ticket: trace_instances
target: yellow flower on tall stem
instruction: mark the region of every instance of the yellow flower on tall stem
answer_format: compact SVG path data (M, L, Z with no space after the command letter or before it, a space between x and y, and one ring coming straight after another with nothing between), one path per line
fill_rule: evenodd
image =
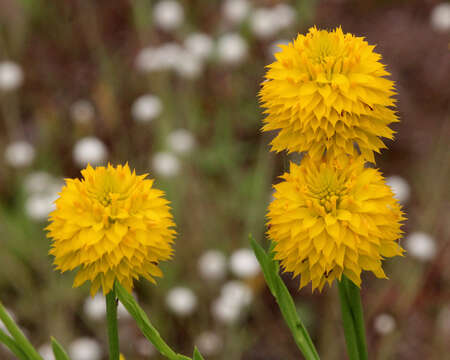
M146 175L138 175L127 166L110 166L93 168L89 166L81 172L82 179L67 179L59 197L56 201L56 210L50 214L50 224L47 228L49 237L53 240L50 252L54 257L54 263L61 272L78 269L73 286L77 287L87 281L91 282L90 295L95 295L101 286L104 294L109 294L116 280L131 292L134 280L142 276L153 283L155 278L163 275L157 264L172 257L172 245L175 234L174 225L168 202L163 196L163 191L153 188L153 180L146 179Z
M385 147L380 137L393 139L393 132L388 125L399 120L391 108L394 104L394 83L384 77L390 75L380 61L381 56L373 51L374 47L370 45L361 37L343 33L340 27L332 31L320 30L312 27L306 36L299 34L295 40L287 45L281 45L282 51L275 54L276 61L269 65L259 96L266 115L263 131L280 130L271 143L273 151L308 152L310 156L320 159L325 152L335 157L345 153L355 157L359 152L366 160L374 162L374 153Z
M387 277L382 268L382 259L403 254L403 250L397 242L401 235L401 221L405 219L400 206L378 170L364 167L364 159L360 157L354 159L347 157L338 159L328 157L318 161L307 156L298 165L291 163L290 173L286 173L281 177L285 180L275 186L274 199L270 205L268 215L269 237L275 244L275 259L280 261L284 270L301 276L300 288L311 282L313 290L317 287L320 292L326 283L330 284L344 275L359 287L361 282L360 275L362 270L372 271L379 278Z

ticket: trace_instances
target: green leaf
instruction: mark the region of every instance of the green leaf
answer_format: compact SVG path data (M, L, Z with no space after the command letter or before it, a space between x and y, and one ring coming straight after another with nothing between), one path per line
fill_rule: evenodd
M16 345L25 353L29 360L43 360L42 358L25 336L19 328L14 321L9 315L5 309L2 303L0 301L0 319L4 324L15 341Z
M202 356L197 347L195 347L194 350L193 356L193 360L204 360L203 356Z
M157 330L153 326L145 313L132 296L120 283L116 282L115 286L116 294L120 301L134 319L145 337L156 347L161 354L171 360L190 360L190 358L176 353L164 341Z
M13 339L0 329L0 342L2 342L5 346L9 348L9 350L21 360L28 360L28 358L25 354L16 343Z
M309 335L298 314L293 300L286 286L279 275L279 267L278 262L274 260L272 255L268 255L262 247L250 236L251 245L260 264L267 284L272 294L275 298L279 306L281 312L291 332L298 347L307 360L318 360L319 356ZM273 254L273 244L269 253Z
M53 337L51 337L51 343L54 355L56 360L70 360L70 359L66 352L56 339Z

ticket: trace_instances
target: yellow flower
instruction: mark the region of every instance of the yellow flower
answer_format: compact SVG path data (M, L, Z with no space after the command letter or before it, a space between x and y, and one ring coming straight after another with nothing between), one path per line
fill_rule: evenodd
M56 210L50 214L50 224L47 228L49 237L53 239L50 252L54 257L56 268L62 272L79 268L72 286L77 287L89 280L91 284L90 292L93 297L101 286L105 295L112 289L115 280L131 291L134 280L142 276L154 283L154 277L163 276L157 265L159 261L170 259L173 252L171 246L175 235L174 224L168 203L163 197L163 191L153 188L153 180L145 179L147 175L137 175L131 171L128 165L115 167L111 166L93 168L89 166L81 171L83 179L67 179L59 197L56 201Z
M275 259L280 260L285 271L293 273L294 277L301 275L300 289L311 281L313 290L318 287L320 292L327 281L330 286L334 279L341 279L342 273L359 287L361 282L360 275L362 270L372 271L378 278L386 278L381 261L386 257L402 255L403 251L397 241L401 236L401 221L405 219L400 206L378 170L364 167L363 157L354 158L324 159L317 161L306 156L300 165L291 164L290 173L285 173L282 177L285 181L275 185L274 199L269 207L268 235L275 244Z
M282 51L275 54L277 60L270 65L259 95L266 114L264 131L280 130L271 143L273 151L309 152L310 156L320 158L325 151L333 156L344 154L357 155L356 143L362 156L367 160L374 162L373 151L377 152L386 147L378 137L393 138L393 131L387 126L391 123L399 121L391 108L395 101L391 97L394 93L394 83L383 76L390 75L379 61L382 57L373 51L374 46L369 46L363 38L343 33L340 27L330 32L312 27L306 36L300 35L288 45L281 45Z

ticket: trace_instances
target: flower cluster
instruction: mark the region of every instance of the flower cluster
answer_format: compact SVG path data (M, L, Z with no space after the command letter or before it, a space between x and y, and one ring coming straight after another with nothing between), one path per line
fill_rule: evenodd
M261 102L267 114L263 131L280 130L272 142L272 151L307 152L299 166L291 162L290 170L281 177L284 181L275 186L274 198L268 210L268 236L275 244L275 259L279 259L284 270L301 276L300 288L312 282L312 288L321 291L324 285L345 276L360 287L362 270L372 271L379 278L387 277L382 268L382 259L404 253L397 240L401 237L401 221L405 219L400 205L378 170L366 166L365 161L374 162L374 153L385 147L380 137L392 139L393 131L387 126L398 120L393 109L394 83L385 77L388 73L380 62L381 58L366 41L351 34L344 34L340 27L331 32L314 28L305 35L299 35L291 44L281 45L282 51L275 54L276 61L269 66L260 94Z
M91 281L91 293L93 297L101 286L105 295L112 289L115 280L131 291L134 280L142 276L154 283L154 277L163 276L157 265L160 261L169 259L172 254L171 244L175 235L174 224L168 203L163 197L164 193L152 187L154 181L146 179L146 175L137 175L131 171L128 165L115 167L111 166L93 168L89 166L81 172L83 179L67 179L56 203L56 210L50 214L49 237L53 239L51 250L56 268L63 272L79 268L73 284L75 288L87 281Z

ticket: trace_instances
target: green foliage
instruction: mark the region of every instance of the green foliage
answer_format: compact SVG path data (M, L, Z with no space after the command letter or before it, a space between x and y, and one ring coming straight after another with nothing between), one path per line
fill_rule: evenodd
M190 360L189 357L179 354L172 350L168 344L164 341L143 310L137 303L131 294L117 282L115 284L115 291L117 296L127 310L134 319L145 337L150 341L161 354L171 360ZM194 360L203 359L196 348L194 351Z
M286 323L290 329L296 343L300 350L307 360L318 360L319 356L309 335L298 314L293 300L286 286L279 275L279 265L273 258L271 254L267 254L261 246L250 236L251 245L260 264L267 284L272 294L275 298Z
M54 355L56 360L70 360L69 356L67 354L63 348L56 339L52 337L51 339L51 343Z

